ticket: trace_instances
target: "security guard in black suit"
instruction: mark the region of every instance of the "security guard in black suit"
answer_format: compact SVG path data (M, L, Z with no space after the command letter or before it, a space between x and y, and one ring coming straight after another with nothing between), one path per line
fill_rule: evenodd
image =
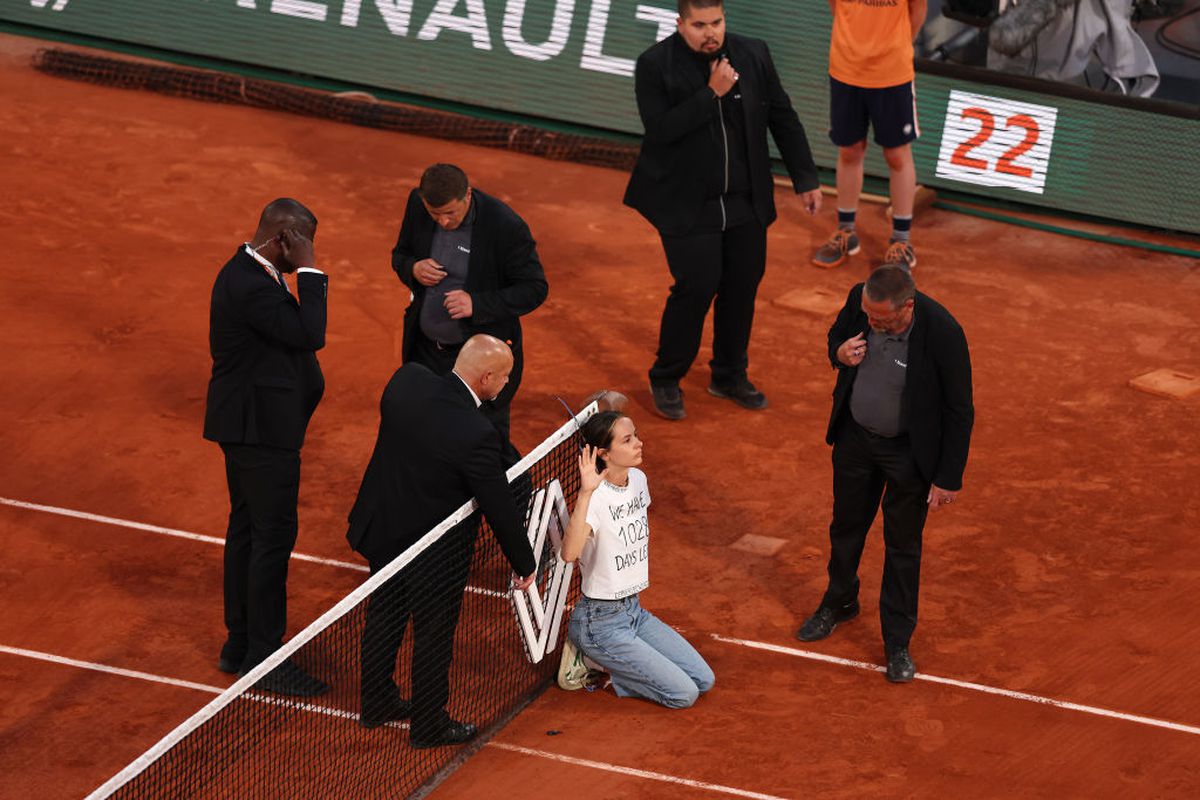
M765 41L726 33L722 0L679 0L678 31L645 51L637 61L635 75L637 104L646 132L625 196L625 203L639 211L659 230L673 281L662 317L657 358L649 373L652 398L658 412L670 420L686 417L679 383L696 358L709 306L714 306L714 337L710 393L751 409L764 409L768 401L747 379L748 351L756 293L766 266L766 229L775 219L774 188L767 138L769 130L779 149L795 188L810 215L819 211L821 200L817 172L803 127L783 89Z
M392 259L392 267L413 295L404 317L403 363L420 362L438 374L449 373L464 342L475 334L489 334L509 344L515 364L507 386L497 397L481 406L484 413L500 431L505 443L508 463L518 460L509 443L510 405L520 383L524 365L522 331L519 318L542 305L549 288L529 227L510 206L470 185L466 173L452 164L435 164L426 169L417 188L410 193Z
M295 200L283 197L265 206L252 241L240 247L214 280L210 308L210 342L212 373L207 392L204 437L219 443L224 453L231 506L225 546L224 571L224 608L228 638L220 653L219 669L243 675L280 646L286 629L286 583L289 558L297 536L297 505L300 474L300 452L308 423L324 391L324 379L315 353L325 345L328 276L314 267L313 240L318 222L312 212ZM262 688L292 695L319 695L327 686L286 661L258 685ZM296 273L296 297L290 292L284 274Z
M507 384L513 361L510 348L495 337L477 334L462 344L452 372L438 376L419 363L404 364L393 376L382 395L379 435L349 519L348 540L377 573L473 496L516 574L515 585L522 590L531 583L536 564L513 493L506 479L499 433L480 411L480 404L496 397ZM474 515L445 534L385 584L370 599L362 642L362 726L370 728L411 716L411 742L418 748L466 742L477 733L474 724L451 719L446 712L454 636L479 524ZM413 620L412 701L401 699L394 679L397 656L409 618Z
M834 502L827 590L818 608L796 635L803 641L819 641L859 612L857 572L866 537L880 506L884 517L885 562L880 594L880 615L889 681L911 682L916 670L908 649L917 621L923 529L927 513L953 503L962 485L974 419L971 363L966 338L960 325L944 307L918 290L905 265L883 265L853 289L828 334L828 355L838 374L826 439L833 447Z

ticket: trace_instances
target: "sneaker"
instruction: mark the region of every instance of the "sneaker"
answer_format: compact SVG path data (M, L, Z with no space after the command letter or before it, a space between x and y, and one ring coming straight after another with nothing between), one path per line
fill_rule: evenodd
M856 600L839 609L835 609L822 606L805 622L796 635L799 640L808 642L821 640L827 638L840 623L851 620L859 614L859 605Z
M654 408L660 415L669 420L680 420L686 418L686 413L683 402L683 390L676 384L657 385L651 382L650 390Z
M889 244L883 263L901 266L910 272L915 268L917 261L914 250L910 242L906 241L893 240Z
M563 690L574 691L585 687L590 670L584 662L582 654L570 640L566 639L563 645L563 650L557 677L557 683Z
M887 679L894 683L904 683L911 682L915 675L915 665L906 647L893 648L889 653L886 674Z
M829 269L838 267L846 261L849 256L858 254L861 249L859 239L855 231L848 229L839 228L822 246L817 249L812 258L812 263L816 266Z
M708 388L709 393L717 398L729 399L744 408L752 410L761 410L767 408L768 402L764 395L756 389L747 378L743 377L733 381L712 381Z

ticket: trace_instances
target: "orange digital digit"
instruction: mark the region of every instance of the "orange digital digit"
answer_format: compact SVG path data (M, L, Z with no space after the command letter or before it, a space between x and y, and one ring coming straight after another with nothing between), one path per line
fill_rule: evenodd
M1007 119L1005 127L1019 127L1025 129L1025 136L1023 141L1009 149L999 158L995 170L999 172L1024 178L1032 177L1032 169L1028 167L1014 164L1015 160L1033 147L1038 141L1040 133L1039 125L1035 119L1025 114L1017 114Z
M980 122L980 130L972 137L958 146L951 157L950 162L957 166L984 171L988 170L988 164L986 160L967 156L969 152L987 141L995 130L995 123L993 115L985 109L976 107L962 109L961 116L965 119L973 119Z

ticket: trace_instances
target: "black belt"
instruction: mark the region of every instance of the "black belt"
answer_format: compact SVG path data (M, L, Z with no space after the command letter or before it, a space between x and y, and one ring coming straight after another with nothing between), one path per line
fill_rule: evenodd
M869 438L875 440L880 440L895 441L905 439L908 435L907 431L903 431L894 436L887 436L875 433L863 426L854 419L852 413L848 413L851 423L857 427L861 431Z
M418 328L421 337L436 349L443 351L457 351L462 347L466 340L454 343L445 343L431 338Z

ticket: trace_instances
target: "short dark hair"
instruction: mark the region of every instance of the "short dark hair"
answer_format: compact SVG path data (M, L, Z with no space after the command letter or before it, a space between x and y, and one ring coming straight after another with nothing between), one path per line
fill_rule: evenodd
M430 207L439 208L455 200L461 200L466 196L469 186L467 175L462 169L452 164L436 163L427 168L422 175L418 188L419 195Z
M281 196L266 205L260 215L258 230L273 235L285 229L294 229L310 237L315 233L317 226L317 219L311 210L295 199Z
M598 449L606 449L611 446L614 434L613 430L616 423L627 415L618 411L602 411L590 417L582 426L581 432L584 443ZM602 458L597 458L597 470L604 471L606 464Z
M909 300L915 298L916 288L915 282L907 268L903 266L894 264L884 264L873 271L866 282L864 291L870 300L874 302L890 302L893 308L898 308Z
M723 0L677 0L677 4L678 16L682 18L686 17L691 9L705 9L717 7L723 7Z

